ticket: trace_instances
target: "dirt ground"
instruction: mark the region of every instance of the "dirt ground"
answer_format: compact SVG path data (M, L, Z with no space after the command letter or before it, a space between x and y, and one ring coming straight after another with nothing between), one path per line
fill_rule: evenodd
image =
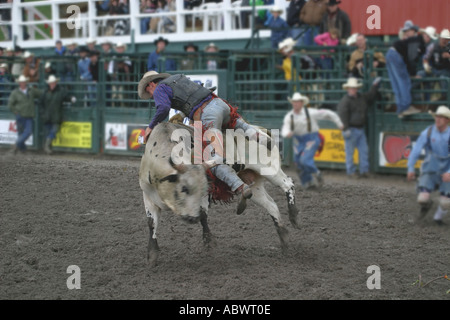
M450 241L450 215L443 220L448 224L440 227L432 221L432 211L420 223L416 221L418 210L415 200L414 184L406 182L403 176L377 175L365 180L348 180L341 171L325 171L325 186L319 191L297 191L297 202L301 217L301 230L293 229L289 224L285 194L270 185L266 186L280 208L289 231L290 247L285 255L281 253L279 240L270 216L252 204L242 216L235 215L235 202L228 205L213 205L210 211L209 223L218 245L210 250L203 247L200 224L190 225L168 212L164 212L159 229L159 243L161 250L158 267L150 269L146 259L146 247L149 234L141 193L138 182L139 158L102 157L86 155L58 154L51 156L35 153L13 157L0 148L0 300L37 299L118 299L293 300L328 300L397 299L444 300L450 298L450 281L439 279L421 288L416 284L420 274L424 283L450 272L450 259L448 248ZM368 266L379 266L381 289L368 289L367 282L372 273L367 272ZM67 282L71 275L68 266L79 266L81 289L68 290ZM287 169L297 182L295 174Z

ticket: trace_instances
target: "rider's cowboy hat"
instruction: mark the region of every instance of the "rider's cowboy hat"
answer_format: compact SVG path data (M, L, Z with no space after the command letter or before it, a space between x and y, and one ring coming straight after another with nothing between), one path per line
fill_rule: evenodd
M343 89L352 88L358 88L362 87L362 83L357 80L359 79L352 77L350 77L345 84L342 85Z
M450 109L448 107L444 106L439 106L437 109L437 111L435 113L430 111L429 113L434 117L436 116L440 116L444 117L448 119L450 119Z
M422 29L418 30L428 35L432 40L436 40L438 37L437 33L436 32L436 28L432 27L433 26L429 26L424 29Z
M291 103L295 101L303 101L305 106L309 104L309 98L300 94L301 93L295 92L292 97L293 98L288 97L288 101Z
M48 84L52 83L60 81L59 80L59 78L57 78L53 75L50 75L48 79L47 81L46 79L46 83Z
M154 81L158 79L164 79L170 76L170 74L164 73L159 73L155 71L147 71L143 76L138 85L138 94L140 98L145 100L151 98L150 93L146 92L146 88L149 83Z

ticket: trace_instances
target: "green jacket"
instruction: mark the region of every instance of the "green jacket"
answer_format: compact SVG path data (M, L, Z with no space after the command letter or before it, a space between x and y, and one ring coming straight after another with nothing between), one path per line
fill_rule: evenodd
M12 113L22 116L23 117L35 118L35 105L34 100L40 98L42 91L35 88L29 87L26 95L18 88L14 89L11 93L8 102L8 106Z
M69 96L67 91L58 85L57 85L53 91L49 89L45 90L41 98L41 103L43 110L42 119L44 124L45 123L60 124L62 121L62 112L63 102L70 100L71 96Z

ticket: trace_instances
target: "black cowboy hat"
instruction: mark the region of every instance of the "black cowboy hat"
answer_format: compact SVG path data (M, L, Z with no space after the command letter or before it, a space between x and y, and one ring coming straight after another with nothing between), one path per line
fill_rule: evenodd
M197 46L192 42L187 43L184 47L185 52L186 51L188 47L193 47L195 51L198 51L198 46Z
M328 5L329 6L339 5L341 2L342 1L333 0L329 0Z
M169 41L161 36L157 39L155 40L154 41L155 46L157 43L161 41L165 42L166 45L168 45Z

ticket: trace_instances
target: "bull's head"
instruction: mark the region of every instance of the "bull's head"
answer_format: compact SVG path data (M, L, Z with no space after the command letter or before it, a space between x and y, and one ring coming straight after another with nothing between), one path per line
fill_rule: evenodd
M200 165L186 164L175 165L172 161L171 164L174 169L173 173L161 179L160 178L160 183L168 183L164 188L166 202L173 212L181 216L188 222L194 223L199 221L201 211L201 207L206 207L208 204L208 182L206 172L208 169L215 165L214 162L206 162Z

